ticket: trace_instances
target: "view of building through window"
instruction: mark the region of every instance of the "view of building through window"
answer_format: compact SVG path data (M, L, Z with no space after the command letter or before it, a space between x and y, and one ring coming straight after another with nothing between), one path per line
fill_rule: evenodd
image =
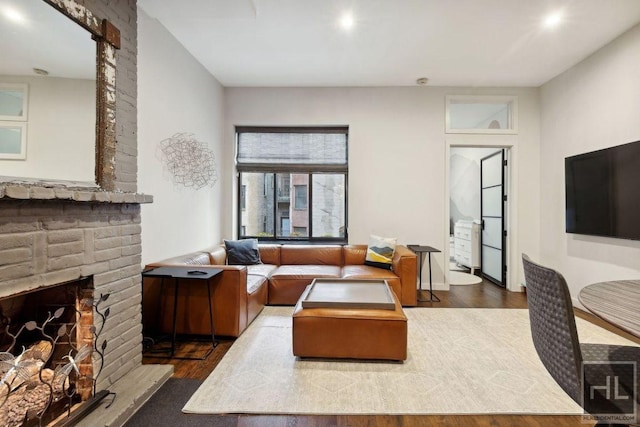
M287 237L345 238L345 175L332 173L322 174L294 173L261 173L242 172L241 177L241 231L244 236L280 238ZM308 189L311 180L311 190Z

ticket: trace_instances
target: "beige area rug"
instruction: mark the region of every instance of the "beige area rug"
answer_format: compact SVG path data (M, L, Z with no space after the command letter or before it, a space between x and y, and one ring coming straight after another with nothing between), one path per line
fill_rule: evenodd
M404 310L409 320L408 359L403 363L395 363L319 360L299 360L291 354L291 307L266 307L262 313L234 344L216 368L187 403L182 412L206 414L237 413L291 414L484 414L489 413L516 414L582 414L581 409L557 385L540 362L531 341L527 309L480 309L412 308ZM581 319L576 319L581 341L635 345L630 342Z

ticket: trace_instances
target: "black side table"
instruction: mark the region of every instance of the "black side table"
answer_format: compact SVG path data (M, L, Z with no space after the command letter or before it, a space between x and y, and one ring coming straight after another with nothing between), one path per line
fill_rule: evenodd
M174 267L160 267L142 272L142 277L155 277L161 279L160 303L162 298L162 289L165 279L174 279L173 327L172 331L171 344L168 356L149 356L152 357L164 357L173 358L175 353L175 348L177 324L177 312L178 290L181 279L190 279L200 281L207 284L210 322L210 327L212 346L206 354L200 358L188 357L174 357L178 359L190 359L203 360L207 358L213 349L218 345L215 339L214 328L213 309L211 299L211 288L209 279L221 273L223 270L216 268L206 268L198 269L198 266L176 266Z
M428 253L429 271L429 287L430 299L420 299L418 293L418 301L421 302L434 302L432 301L440 302L440 300L432 291L432 280L431 257L431 253L437 253L442 252L438 249L434 248L430 246L416 245L407 245L408 248L418 255L419 261L419 286L418 290L422 292L422 277L423 257L424 253Z

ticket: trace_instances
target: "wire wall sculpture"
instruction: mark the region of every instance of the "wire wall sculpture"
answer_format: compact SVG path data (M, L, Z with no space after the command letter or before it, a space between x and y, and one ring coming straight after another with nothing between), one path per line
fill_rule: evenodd
M177 133L170 137L160 142L160 148L166 168L171 175L175 184L184 186L190 188L199 189L206 186L212 186L216 183L218 178L215 157L214 153L207 146L204 142L196 140L193 134L189 133Z

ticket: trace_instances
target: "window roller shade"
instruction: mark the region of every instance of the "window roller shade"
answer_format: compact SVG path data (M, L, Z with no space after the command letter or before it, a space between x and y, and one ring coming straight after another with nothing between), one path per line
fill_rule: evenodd
M314 170L347 171L347 135L343 132L328 133L330 132L317 133L310 131L309 133L291 132L266 133L252 132L238 132L238 141L237 164L239 171L261 169L276 166L291 170L303 170L313 167Z

